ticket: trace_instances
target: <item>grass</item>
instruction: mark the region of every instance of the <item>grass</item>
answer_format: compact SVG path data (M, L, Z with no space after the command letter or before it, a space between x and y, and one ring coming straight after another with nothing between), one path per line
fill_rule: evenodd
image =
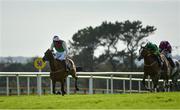
M67 109L65 108L71 109L75 109L73 108L80 109L88 109L86 108L95 109L117 109L121 108L134 109L134 108L139 109L154 109L152 108L161 109L180 109L180 93L176 92L171 92L169 93L148 93L138 94L140 93L132 94L106 94L86 95L65 95L64 97L59 95L48 95L38 96L34 95L28 96L0 96L0 109L35 109L33 108L40 109Z

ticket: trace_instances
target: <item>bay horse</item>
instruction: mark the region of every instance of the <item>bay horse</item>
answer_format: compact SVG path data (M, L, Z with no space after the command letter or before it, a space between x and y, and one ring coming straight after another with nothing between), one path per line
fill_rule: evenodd
M147 78L148 74L152 80L153 84L153 89L155 90L159 89L159 79L162 77L165 81L166 88L168 85L168 81L170 77L170 67L169 69L170 64L168 62L166 58L163 54L160 54L161 59L163 63L163 67L161 68L158 63L158 62L155 58L156 56L151 53L147 48L141 46L140 50L139 51L139 55L138 60L144 59L144 73L142 83L145 87L147 89L148 89L146 85L145 80ZM152 90L151 88L150 90Z
M56 94L55 87L56 86L56 82L60 82L61 84L61 93L64 97L65 92L66 93L64 89L64 85L66 77L69 75L71 75L75 80L75 89L78 90L79 90L77 86L77 80L78 78L76 72L76 67L74 63L71 59L68 58L67 60L70 62L71 66L70 70L67 74L66 67L66 65L64 65L63 61L58 60L54 58L52 51L49 48L44 54L43 60L45 61L49 61L51 71L50 73L50 77L52 81L53 87L53 94ZM58 91L57 94L60 94Z

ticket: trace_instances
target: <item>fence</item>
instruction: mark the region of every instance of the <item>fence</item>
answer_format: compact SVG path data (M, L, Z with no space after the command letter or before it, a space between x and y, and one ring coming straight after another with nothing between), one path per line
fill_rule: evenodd
M113 94L114 92L113 85L113 81L115 80L119 80L123 81L123 88L122 90L124 94L127 91L125 87L126 86L126 82L124 81L129 81L129 88L128 92L131 93L132 91L132 81L137 81L138 83L138 92L141 92L141 83L142 79L140 78L133 78L134 75L143 75L143 72L79 72L77 73L78 77L78 78L82 78L89 79L89 88L88 86L89 92L87 93L92 94L93 94L93 79L105 79L106 81L106 91L107 95L109 93ZM19 78L22 77L26 77L27 79L27 93L29 96L30 92L30 78L32 77L36 77L37 79L37 93L40 95L42 95L42 77L49 77L49 72L0 72L0 77L6 77L6 95L9 95L9 77L16 77L17 93L17 95L19 95L21 94L20 89L20 82ZM71 76L68 76L66 80L66 86L67 94L70 94L70 88ZM151 81L149 78L145 80L148 82L148 86L150 89L151 83L150 85ZM52 95L52 82L50 79L50 87L49 87L51 92L50 92ZM128 75L128 77L120 77L120 75ZM160 80L161 82L163 81L161 80Z

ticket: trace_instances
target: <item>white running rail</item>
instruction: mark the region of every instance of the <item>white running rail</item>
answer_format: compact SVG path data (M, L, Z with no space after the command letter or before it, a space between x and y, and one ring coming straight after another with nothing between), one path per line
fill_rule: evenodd
M140 78L133 78L133 75L143 75L143 72L77 72L78 78L84 78L89 79L89 94L93 94L93 79L105 79L106 81L106 93L108 94L110 89L110 93L113 94L113 81L116 80L122 80L123 82L123 93L127 92L126 91L125 85L126 87L125 81L129 81L129 91L131 94L132 90L132 81L137 81L138 83L138 92L141 92L141 83L142 79ZM27 93L29 96L30 92L30 77L36 77L37 79L37 93L40 95L42 95L42 77L49 77L50 72L0 72L0 77L6 77L6 94L8 97L9 93L9 77L16 77L17 89L17 95L20 95L20 83L19 78L22 77L27 77ZM70 94L70 82L71 76L68 76L67 78L66 85L67 83L66 89L67 87L67 94ZM51 95L52 93L52 81L50 81L50 85ZM150 79L146 79L147 82L148 80L148 86L150 89ZM128 75L128 77L120 77L120 75ZM109 89L109 85L110 83L110 87ZM118 78L117 76L118 74ZM160 81L162 81L161 79ZM180 81L179 79L178 81Z

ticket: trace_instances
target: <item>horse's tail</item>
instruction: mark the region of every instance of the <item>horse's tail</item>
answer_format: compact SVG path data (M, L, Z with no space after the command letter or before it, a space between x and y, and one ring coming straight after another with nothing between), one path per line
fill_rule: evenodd
M71 64L72 65L72 69L73 68L77 71L75 72L79 72L83 70L83 68L79 66L75 66L74 61L72 60L73 59L67 58Z
M75 69L76 72L76 67L72 59L68 58L67 59L71 66L71 68Z

